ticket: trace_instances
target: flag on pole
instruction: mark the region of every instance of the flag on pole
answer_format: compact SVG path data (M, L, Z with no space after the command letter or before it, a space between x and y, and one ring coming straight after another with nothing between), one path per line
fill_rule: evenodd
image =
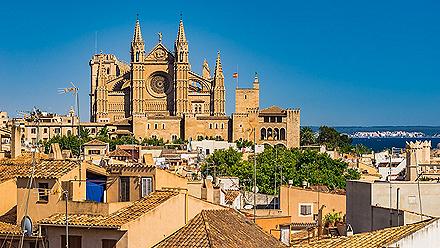
M233 78L238 78L238 72L234 72L236 73L233 73Z

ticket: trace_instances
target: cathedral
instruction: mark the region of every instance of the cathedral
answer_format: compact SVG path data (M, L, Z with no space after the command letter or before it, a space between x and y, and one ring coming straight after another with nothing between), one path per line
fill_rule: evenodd
M90 104L91 122L104 123L113 126L122 133L131 134L139 139L157 137L170 142L177 139L192 140L205 138L232 141L242 139L253 140L255 136L259 144L275 145L279 144L289 147L299 147L299 109L283 109L273 106L263 110L259 110L259 82L257 74L251 88L236 88L236 113L228 117L225 112L225 86L220 54L218 52L213 72L205 59L200 74L191 70L189 58L189 46L185 33L183 21L180 20L173 51L169 50L162 42L161 32L157 44L150 50L146 52L139 19L136 19L133 37L130 48L131 59L129 64L122 61L112 54L95 54L90 61L91 73L91 81Z

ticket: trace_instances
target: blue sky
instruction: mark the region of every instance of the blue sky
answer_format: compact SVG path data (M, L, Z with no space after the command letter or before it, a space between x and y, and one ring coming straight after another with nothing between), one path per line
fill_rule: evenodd
M255 72L259 72L261 85L261 107L276 105L283 107L302 108L302 125L440 125L439 93L440 89L440 2L433 1L249 1L9 1L2 3L0 21L0 108L15 116L19 110L28 110L35 106L53 112L66 113L74 98L57 94L57 89L68 85L71 80L78 83L81 93L81 117L88 120L90 72L88 62L95 50L95 33L98 38L98 49L106 53L113 53L123 60L129 61L129 50L135 19L138 12L147 51L157 43L157 32L163 32L163 41L168 48L172 49L181 12L183 17L190 48L190 59L193 71L199 72L205 57L213 68L217 50L221 51L227 90L227 113L232 113L234 106L234 94L235 82L231 75L239 66L240 86L250 86Z

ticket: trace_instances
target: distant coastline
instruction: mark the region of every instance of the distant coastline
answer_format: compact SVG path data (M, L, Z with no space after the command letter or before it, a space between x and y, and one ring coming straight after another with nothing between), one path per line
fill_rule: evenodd
M430 140L432 143L432 148L437 148L440 143L440 126L364 126L340 126L338 127L334 127L338 132L346 134L353 139L353 144L362 144L377 152L393 147L398 148L405 148L406 142L421 140ZM317 132L320 128L316 126L312 126L312 131Z

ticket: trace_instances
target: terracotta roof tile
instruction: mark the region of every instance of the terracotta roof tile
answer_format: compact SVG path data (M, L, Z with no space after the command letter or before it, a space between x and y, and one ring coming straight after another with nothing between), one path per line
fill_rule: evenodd
M342 237L325 239L321 240L308 244L302 244L301 247L310 248L335 248L340 247L363 248L374 248L387 247L393 243L398 241L405 237L422 229L435 221L438 221L438 219L431 219L433 220L424 221L404 226L388 228L383 229L365 233L361 233L346 237Z
M156 191L148 196L136 201L131 205L121 209L107 216L102 215L82 214L69 214L68 217L69 224L73 226L84 227L95 227L114 228L118 228L123 225L144 215L169 199L179 194L178 192L172 191ZM65 221L65 214L60 213L51 216L40 221L41 224L56 225L64 225Z
M187 225L183 227L159 243L154 246L158 248L163 247L188 247L213 248L222 247L226 248L239 247L287 247L270 235L265 232L259 227L237 212L231 209L225 210L204 210L190 221Z
M225 195L225 200L226 204L230 204L229 205L233 203L238 196L240 195L240 191L236 190L226 190Z
M109 157L131 157L131 155L127 152L119 148L117 148L117 149L113 151L108 154Z
M260 113L269 113L280 114L285 113L285 110L280 108L281 107L276 106L272 106L261 110Z
M55 161L46 160L35 164L35 168L34 175L35 178L59 178L69 172L75 168L79 166L79 163L72 161ZM32 164L16 164L14 165L0 165L0 183L17 177L30 177L32 170Z
M104 142L96 139L94 139L90 141L83 144L83 146L86 145L93 145L97 146L95 145L102 146L106 145L108 144Z
M20 227L16 225L11 224L3 222L0 222L0 234L16 235L20 235L21 233Z

